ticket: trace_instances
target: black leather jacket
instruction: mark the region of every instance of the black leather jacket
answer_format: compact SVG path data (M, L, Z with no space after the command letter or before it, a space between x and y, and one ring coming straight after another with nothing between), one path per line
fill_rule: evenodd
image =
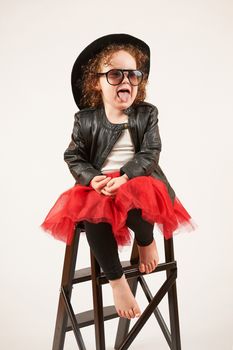
M130 107L124 111L128 116L128 124L114 124L109 121L105 113L104 105L98 108L87 108L77 112L74 117L74 125L70 143L64 154L64 159L76 181L76 184L89 185L93 177L97 175L102 175L101 168L105 161L113 146L121 134L121 132L124 128L128 127L135 150L134 158L126 163L119 169L122 176L125 172L130 179L139 176L150 175L163 181L166 185L172 202L174 202L175 194L166 177L159 165L159 159L161 148L161 142L158 125L158 111L157 107L147 102L143 102L138 105Z

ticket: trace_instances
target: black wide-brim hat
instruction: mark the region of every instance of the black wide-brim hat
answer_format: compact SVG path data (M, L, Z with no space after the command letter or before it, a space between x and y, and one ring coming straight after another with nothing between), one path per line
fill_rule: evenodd
M148 45L143 41L133 36L122 33L117 34L111 34L101 37L97 39L91 43L80 53L75 62L72 69L71 78L71 82L74 99L77 105L80 110L88 106L83 105L81 102L82 93L83 71L83 66L85 66L89 60L99 53L104 49L111 44L130 44L137 47L144 53L148 56L148 60L145 65L144 72L148 78L150 67L150 49Z

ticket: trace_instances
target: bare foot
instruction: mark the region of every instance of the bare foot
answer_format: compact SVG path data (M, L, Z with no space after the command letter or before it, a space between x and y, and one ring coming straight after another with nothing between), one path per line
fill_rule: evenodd
M152 272L156 267L158 265L159 259L157 248L155 240L153 240L151 244L147 246L141 246L137 245L138 247L140 261L139 266L139 271L143 273L145 272L148 273Z
M116 310L120 317L122 317L130 319L136 317L140 317L141 313L140 309L137 303L126 279L124 273L121 278L114 280L109 280L109 282L113 290L113 296Z

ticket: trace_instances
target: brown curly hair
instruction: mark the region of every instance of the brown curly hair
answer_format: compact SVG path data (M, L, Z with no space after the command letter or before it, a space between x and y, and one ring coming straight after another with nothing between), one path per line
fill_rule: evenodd
M148 78L145 73L145 67L148 60L148 56L144 53L137 47L130 44L111 44L104 49L98 54L89 60L86 65L82 66L83 72L82 95L81 99L81 103L86 106L93 107L97 107L103 104L101 93L96 87L99 77L93 72L97 72L100 70L102 63L109 64L111 58L114 53L120 50L124 50L134 57L136 61L137 69L144 71L144 77L142 82L138 87L138 92L133 104L137 104L145 100L146 94L146 87L148 80Z

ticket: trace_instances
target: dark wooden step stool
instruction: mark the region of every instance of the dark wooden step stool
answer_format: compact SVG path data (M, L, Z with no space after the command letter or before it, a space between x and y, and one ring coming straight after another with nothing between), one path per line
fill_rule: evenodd
M168 345L171 350L181 350L181 345L179 323L177 293L176 287L177 269L177 265L174 257L173 238L166 240L164 237L165 258L166 262L158 264L156 268L152 273L155 273L166 270L166 279L154 297L150 291L144 277L145 273L141 273L138 268L139 256L136 242L134 239L130 260L121 262L125 275L133 294L136 295L137 286L139 282L149 303L129 332L130 320L125 318L121 318L117 313L114 305L103 307L102 288L103 284L109 283L90 249L91 267L80 269L75 271L80 234L84 229L80 224L76 226L76 231L72 245L66 247L57 316L52 350L64 350L65 335L67 331L73 330L79 350L86 350L86 349L80 329L90 325L95 325L96 350L105 350L104 321L119 317L119 322L116 336L114 349L123 350L128 349L131 344L153 312L157 320L166 340ZM84 282L92 280L93 309L75 315L71 302L71 296L73 285ZM170 323L170 332L158 308L158 304L168 292L169 317Z

